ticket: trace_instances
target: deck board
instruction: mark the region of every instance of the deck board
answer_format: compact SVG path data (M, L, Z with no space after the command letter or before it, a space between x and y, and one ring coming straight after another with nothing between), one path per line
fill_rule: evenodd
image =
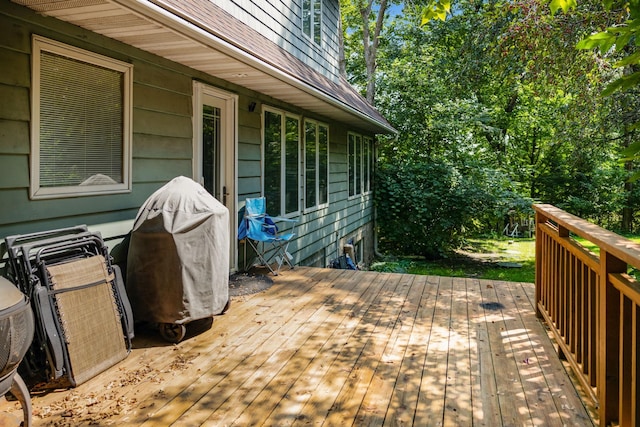
M532 306L533 285L485 280L307 268L295 268L275 278L273 287L254 295L234 298L229 313L217 317L211 326L173 346L163 342L153 330L137 331L132 353L123 362L76 388L33 396L36 426L116 425L175 426L207 425L270 426L312 425L401 426L515 426L594 425ZM19 416L17 403L1 399L0 414Z

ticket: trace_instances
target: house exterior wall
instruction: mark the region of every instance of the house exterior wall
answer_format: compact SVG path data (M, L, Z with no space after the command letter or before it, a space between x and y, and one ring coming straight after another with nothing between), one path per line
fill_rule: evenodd
M372 246L371 222L373 217L371 193L349 199L347 180L347 131L364 132L331 122L269 97L209 76L197 71L60 21L40 16L28 9L0 0L0 172L0 241L7 236L84 224L99 230L106 238L127 233L139 208L151 193L178 175L192 176L193 136L193 81L200 81L238 95L237 162L237 198L239 202L262 194L262 130L261 105L267 105L327 123L330 137L330 202L327 207L300 213L299 238L290 246L297 263L313 263L320 253L325 258L317 262L325 263L334 256L336 237L343 243L351 237ZM133 106L132 189L130 193L37 200L29 199L30 171L30 110L32 33L133 64ZM251 113L248 104L256 102L257 106ZM301 207L304 193L301 187L299 194Z
M322 43L320 47L313 43L302 31L302 18L301 1L283 0L213 0L214 3L239 20L246 24L320 73L336 81L339 76L339 27L340 13L338 0L322 0Z

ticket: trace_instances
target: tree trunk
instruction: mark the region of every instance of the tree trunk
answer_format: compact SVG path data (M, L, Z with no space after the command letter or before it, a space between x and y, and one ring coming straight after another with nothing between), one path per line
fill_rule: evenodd
M373 0L359 10L362 18L363 30L363 40L364 56L366 67L367 76L366 93L366 100L374 106L375 98L375 73L377 66L377 60L376 60L380 34L384 22L384 18L387 6L387 0L380 1L378 12L372 36L369 26L369 18L372 12Z
M344 38L342 20L342 15L340 15L338 22L339 44L339 59L338 57L339 65L339 71L340 75L346 79L346 62L344 46ZM339 12L340 14L340 7Z

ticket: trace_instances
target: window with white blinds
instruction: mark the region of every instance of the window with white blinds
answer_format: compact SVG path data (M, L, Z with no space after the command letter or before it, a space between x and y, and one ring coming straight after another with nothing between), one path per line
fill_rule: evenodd
M33 61L33 118L32 197L37 198L88 195L130 191L130 163L131 95L132 65L36 36L34 40Z

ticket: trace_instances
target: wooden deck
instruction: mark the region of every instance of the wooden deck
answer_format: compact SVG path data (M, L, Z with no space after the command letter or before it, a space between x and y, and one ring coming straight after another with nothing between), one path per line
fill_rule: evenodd
M51 392L33 398L36 425L74 426L78 425L219 426L354 425L481 426L584 426L593 424L542 325L535 317L532 305L534 285L467 279L306 268L283 272L268 290L249 296L234 298L229 313L215 318L214 325L176 345L168 345L150 331L137 333L132 353L123 362L73 390ZM0 399L0 412L17 412L18 404Z

